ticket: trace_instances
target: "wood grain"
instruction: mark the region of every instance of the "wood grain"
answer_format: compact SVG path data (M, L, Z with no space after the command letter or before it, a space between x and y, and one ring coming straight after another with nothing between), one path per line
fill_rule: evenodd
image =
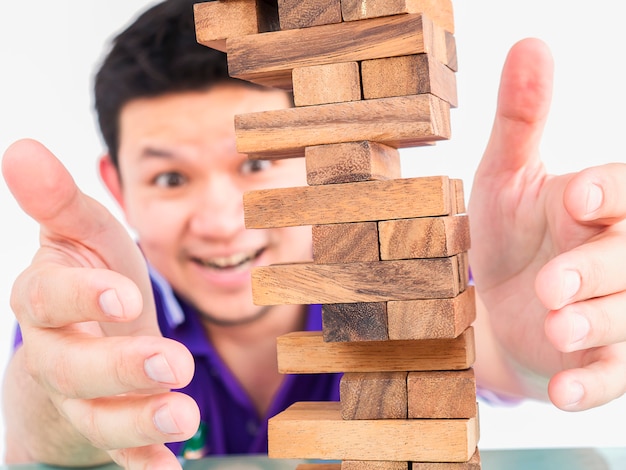
M322 306L323 338L325 342L370 341L378 341L389 340L387 312L385 301L376 303L326 304Z
M463 180L459 179L450 179L451 199L453 205L452 210L452 215L461 214L466 213L466 208L464 194L464 189Z
M466 251L470 248L470 241L469 222L466 215L456 215L458 216L428 217L384 221L378 222L381 260L419 258L446 257Z
M315 26L338 23L342 22L341 0L278 0L278 7L281 30L304 28Z
M305 152L307 175L307 184L312 185L317 185L379 180L397 179L401 178L401 163L399 151L392 147L375 142L367 141L358 141L345 143L321 145L306 147Z
M469 266L468 251L457 254L458 267L459 281L459 286L461 291L465 290L466 286L468 286L470 279L469 270Z
M411 301L396 301L388 302L387 307L388 328L389 340L407 340L455 338L469 327L474 321L476 317L475 292L473 286L469 286L464 292L451 299L431 299Z
M418 259L376 262L365 262L325 265L308 263L277 265L254 268L252 272L252 288L253 300L256 305L313 304L329 304L371 302L383 302L393 300L412 300L432 298L453 298L463 290L459 284L459 263L457 257L443 258Z
M434 25L430 19L418 14L407 14L360 21L318 26L303 29L282 31L231 38L227 40L229 74L233 77L272 87L291 89L291 72L294 68L332 63L360 61L379 58L424 53L430 53L443 64L449 61L444 30ZM432 30L438 30L442 32L434 34Z
M379 461L367 461L345 460L341 464L341 468L336 470L410 470L409 466L409 462ZM314 468L309 470L315 470Z
M318 264L325 264L342 263L380 261L378 226L376 222L362 222L358 223L332 224L328 225L316 225L312 227L313 249L313 261Z
M197 41L201 44L227 53L226 39L230 38L251 35L261 32L266 32L278 30L278 11L276 7L272 8L267 0L221 0L208 2L196 3L193 7Z
M470 326L464 333L453 339L405 341L341 342L324 342L322 332L296 332L281 336L277 340L278 372L285 374L297 374L347 372L385 372L435 370L460 370L470 368L475 360L474 330Z
M445 36L447 59L444 63L452 70L456 73L458 70L458 60L456 42L454 35L451 33L446 31Z
M417 144L449 139L451 134L450 121L450 104L437 97L429 94L417 95L366 100L284 109L239 115L235 117L235 126L237 150L248 155L252 159L270 159L302 157L305 147L311 146L368 140L382 143L395 148L411 147Z
M376 373L348 373L343 375L340 384L341 415L343 419L353 420L368 419L406 419L408 415L408 403L407 372L380 372Z
M439 97L454 107L458 106L457 86L455 73L445 65L435 60L428 54L413 55L378 59L361 62L361 69L363 92L364 99L373 99L429 93Z
M461 371L443 371L413 372L409 373L407 382L408 394L408 418L421 418L425 419L432 418L468 418L477 416L476 389L476 383L473 368Z
M448 178L444 176L399 179L386 181L372 181L353 183L258 190L245 193L243 199L245 224L247 228L271 228L287 226L317 225L385 220L446 215L450 213L451 204Z
M308 106L362 100L360 69L358 62L343 62L345 63L329 64L293 68L292 75L294 102L296 106Z
M421 462L367 461L345 460L340 463L311 463L301 464L296 467L296 470L481 470L481 462L479 450L477 448L474 454L467 462Z
M478 436L477 418L440 420L436 419L420 420L416 419L364 420L342 420L340 414L339 403L312 402L310 403L297 403L269 420L268 428L269 436L269 458L295 458L337 460L454 461L468 461L475 450Z
M412 470L481 470L481 459L478 447L475 452L469 460L465 462L414 462L410 465ZM333 470L332 468L327 470ZM316 469L308 469L312 470Z
M451 0L341 0L342 12L344 21L353 21L371 18L410 13L423 13L433 20L437 24L445 30L454 33L454 23L453 6Z

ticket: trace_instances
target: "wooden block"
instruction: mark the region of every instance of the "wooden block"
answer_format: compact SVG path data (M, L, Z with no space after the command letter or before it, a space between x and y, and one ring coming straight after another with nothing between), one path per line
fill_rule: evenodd
M425 420L410 419L370 420L342 420L340 414L339 403L317 402L296 404L269 420L269 458L295 458L337 460L442 461L467 461L475 451L478 435L478 423L476 418L465 419Z
M339 23L342 22L341 4L340 0L278 0L278 7L281 30L296 29L314 26Z
M278 29L278 9L271 6L272 1L262 0L218 0L194 4L194 17L196 29L196 40L201 44L225 52L227 51L226 42L227 38L245 36L262 32L274 31Z
M411 465L412 470L481 470L481 460L479 450L478 448L472 456L467 462L413 462ZM327 469L330 470L339 470L337 469ZM315 470L314 468L309 470Z
M463 252L458 254L456 260L457 258L458 263L459 283L459 287L461 292L465 290L469 283L470 278L469 277L469 261L467 252Z
M376 142L366 141L352 142L306 147L305 152L307 175L307 184L312 185L318 185L392 179L401 179L401 162L399 150Z
M292 75L294 102L296 106L307 106L342 102L357 101L362 98L359 64L355 62L343 62L345 63L330 64L293 68Z
M373 99L429 93L439 97L454 107L458 106L456 78L455 73L445 65L435 60L428 54L413 55L370 60L361 62L363 94L364 99Z
M409 372L407 381L408 395L408 417L416 419L443 418L468 418L477 416L476 385L473 368L461 371Z
M452 70L456 73L458 70L458 63L456 43L454 35L451 33L446 31L445 34L446 47L447 59L444 63Z
M294 68L342 62L352 62L387 57L426 53L430 53L443 64L449 61L444 29L434 26L430 19L419 14L401 15L299 29L282 31L231 38L227 40L229 73L233 77L272 87L291 89L291 72ZM433 34L433 29L441 32Z
M291 108L239 115L235 117L235 129L238 152L247 154L252 159L271 159L301 157L304 153L304 147L367 140L379 142L395 148L411 147L417 144L449 139L451 134L450 123L450 104L431 94L416 95Z
M323 338L325 342L370 341L379 341L388 340L388 324L386 302L377 303L364 303L330 304L323 305L322 310Z
M466 251L470 248L469 222L467 215L459 215L455 216L431 217L383 221L379 222L380 255L382 260L441 257L451 256Z
M296 467L296 470L409 470L409 462L377 461L368 461L346 460L339 463L313 463L301 464Z
M452 215L461 214L466 213L466 208L464 196L463 183L462 179L450 179L451 196L451 200L453 205L452 210Z
M296 470L342 470L342 463L326 462L320 463L306 463L300 464L296 466Z
M322 332L296 332L281 336L277 340L278 372L286 374L332 373L337 372L385 372L433 370L461 370L470 368L475 360L474 330L470 327L455 339L405 341L347 342L323 342Z
M433 339L455 338L469 327L474 321L476 317L475 294L473 286L469 286L466 290L453 299L432 299L412 301L393 301L387 303L388 332L390 340Z
M353 183L258 190L245 193L243 198L245 223L247 228L273 228L287 226L314 225L375 221L393 219L447 215L451 210L449 184L448 178L444 176L437 176Z
M351 21L402 14L413 13L424 13L436 23L445 30L454 33L454 23L453 6L451 0L341 0L342 12L344 21Z
M340 470L409 470L409 462L380 461L366 461L348 460L342 462Z
M360 223L352 223L325 225L316 225L312 226L313 246L313 261L318 264L346 263L376 261L380 261L378 227L377 222L362 222Z
M350 420L375 419L406 419L408 410L407 372L382 372L378 373L347 373L343 375L340 384L340 393L341 415L343 419Z
M370 302L384 302L392 300L413 300L429 298L453 298L461 292L458 269L459 263L456 257L374 262L364 262L326 265L307 263L266 266L254 268L252 272L252 288L253 300L256 305L314 304L330 304Z

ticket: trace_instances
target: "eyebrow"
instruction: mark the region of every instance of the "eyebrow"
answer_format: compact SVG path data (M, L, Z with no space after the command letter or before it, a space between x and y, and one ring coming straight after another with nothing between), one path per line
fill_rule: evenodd
M142 150L141 155L142 158L174 158L176 153L171 151L152 147L147 147Z

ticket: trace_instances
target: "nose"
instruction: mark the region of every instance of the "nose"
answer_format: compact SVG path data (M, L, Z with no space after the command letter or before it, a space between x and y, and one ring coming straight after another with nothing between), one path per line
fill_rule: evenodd
M243 191L232 177L226 174L214 174L200 185L197 192L196 202L190 224L191 231L196 235L207 238L226 239L232 237L240 231L245 229L243 207Z

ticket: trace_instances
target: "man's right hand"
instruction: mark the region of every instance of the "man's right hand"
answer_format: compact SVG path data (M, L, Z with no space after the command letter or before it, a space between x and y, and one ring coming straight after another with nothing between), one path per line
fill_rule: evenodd
M190 397L168 390L184 387L193 378L194 360L184 345L162 337L158 328L155 305L145 261L138 247L121 224L100 204L80 191L65 168L43 145L31 140L21 140L8 147L2 162L3 175L12 193L24 211L41 225L40 246L31 264L17 279L12 290L11 305L21 328L23 344L12 359L6 374L4 403L7 439L11 443L6 460L30 459L53 464L85 465L103 462L107 455L95 449L106 450L114 461L127 468L176 468L180 464L162 443L189 439L200 424L197 406ZM43 416L58 416L42 424Z

